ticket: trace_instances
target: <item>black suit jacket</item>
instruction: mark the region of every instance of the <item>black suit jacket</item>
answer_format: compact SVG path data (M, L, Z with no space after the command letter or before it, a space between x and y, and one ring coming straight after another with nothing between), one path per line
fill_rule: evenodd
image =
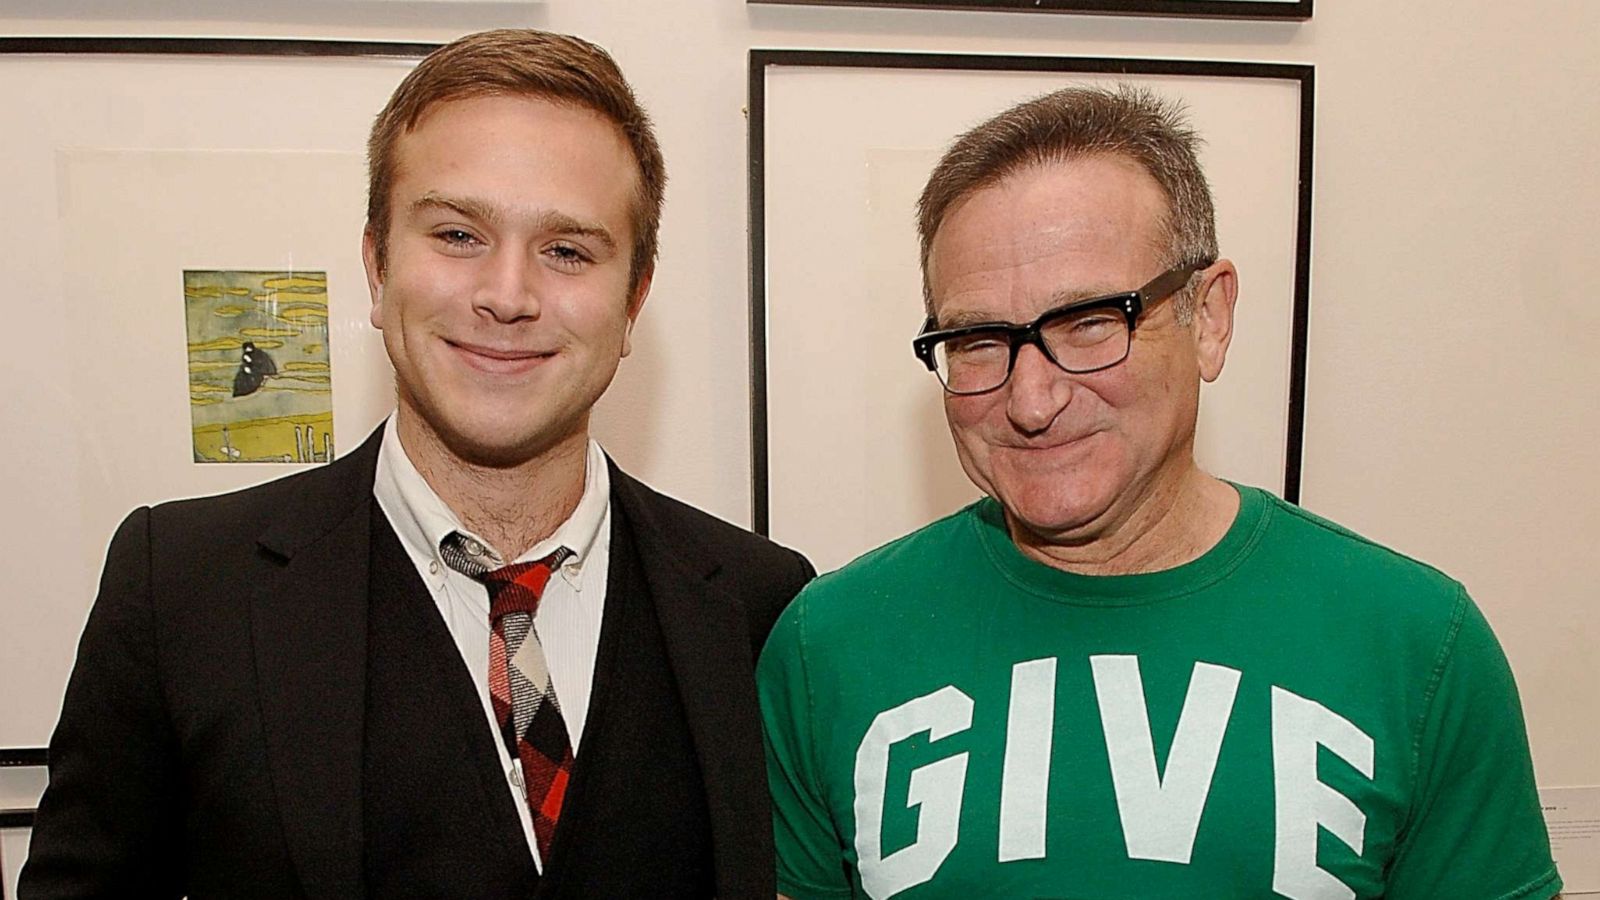
M363 743L382 723L366 723L366 661L372 531L384 522L371 492L381 429L357 451L328 466L240 492L137 510L121 525L109 548L99 595L86 627L50 753L50 784L41 802L18 893L24 898L70 896L234 896L351 898L363 895ZM705 784L718 892L724 896L772 897L774 852L752 664L780 610L814 572L804 558L651 490L611 466L612 502L630 524Z

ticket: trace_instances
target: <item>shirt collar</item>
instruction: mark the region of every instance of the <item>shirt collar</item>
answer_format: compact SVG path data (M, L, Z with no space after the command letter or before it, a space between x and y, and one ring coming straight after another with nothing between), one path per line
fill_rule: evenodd
M411 555L438 559L441 541L456 530L481 541L481 537L472 533L419 473L401 445L393 416L385 423L374 480L374 492L401 541ZM609 517L610 495L609 471L605 455L595 440L588 440L584 489L575 511L547 538L540 541L514 561L520 562L540 559L564 545L574 552L562 565L562 574L570 580L577 579Z
M583 493L573 513L546 539L537 543L519 558L519 562L541 559L563 545L574 552L562 565L562 571L569 579L576 578L589 558L604 524L609 521L610 495L609 469L606 458L598 443L590 438L587 448L585 482Z

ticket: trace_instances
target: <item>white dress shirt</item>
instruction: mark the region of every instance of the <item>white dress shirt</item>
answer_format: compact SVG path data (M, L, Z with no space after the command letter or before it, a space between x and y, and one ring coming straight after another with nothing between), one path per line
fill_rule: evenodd
M433 598L472 678L532 855L543 872L524 789L520 762L506 749L491 702L488 681L490 626L488 593L484 585L446 565L439 551L442 540L456 530L490 546L481 536L470 532L423 478L404 451L392 416L386 424L377 462L374 495ZM578 754L590 699L609 568L610 490L607 462L597 443L589 440L583 494L572 515L548 537L511 562L537 561L564 545L573 552L546 586L534 623L576 758ZM490 561L491 568L507 564L496 557Z

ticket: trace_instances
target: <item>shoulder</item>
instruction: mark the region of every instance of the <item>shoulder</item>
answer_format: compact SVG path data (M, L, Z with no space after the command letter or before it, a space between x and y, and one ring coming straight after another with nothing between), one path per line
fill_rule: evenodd
M757 648L779 613L816 572L804 555L653 489L621 471L613 461L610 471L613 502L622 509L637 539L665 552L689 558L692 565L706 571L711 582L738 599L748 612Z
M725 567L757 573L768 569L780 577L804 572L807 579L813 574L809 564L801 554L677 499L665 495L624 473L613 462L611 472L613 495L632 519L662 535L691 542Z
M1275 568L1308 588L1305 593L1331 596L1358 609L1362 605L1373 607L1372 613L1394 624L1407 618L1425 621L1459 620L1469 602L1459 581L1433 566L1268 493L1241 487L1241 491L1257 491L1267 504L1260 543L1254 555L1255 561Z
M807 586L783 616L792 626L827 644L835 638L848 642L851 636L881 630L886 623L921 621L927 617L927 597L940 592L938 587L952 569L962 567L961 561L980 553L977 529L984 527L979 510L982 500L866 553L841 568L821 576Z
M1456 583L1450 577L1437 568L1310 511L1259 489L1239 488L1259 493L1268 505L1268 527L1276 532L1275 537L1295 542L1303 548L1338 558L1346 567L1373 569L1387 574L1440 583Z
M841 568L814 579L781 614L763 651L758 676L769 694L785 685L802 685L809 703L828 696L830 703L855 704L875 695L881 686L920 666L919 659L931 658L925 649L938 634L959 642L966 639L970 613L983 607L960 590L950 590L950 580L967 581L984 568L980 528L985 527L981 501L870 551Z
M980 500L901 537L865 553L841 568L819 579L813 586L815 593L825 596L843 593L879 592L906 578L925 577L961 556L976 552L978 541L977 528L982 526L979 509L986 501Z
M244 544L252 549L257 541L271 534L275 522L286 535L314 535L353 510L371 495L377 446L370 442L330 464L290 474L250 487L214 495L159 503L148 510L148 526L153 547L165 549L201 541L211 549Z

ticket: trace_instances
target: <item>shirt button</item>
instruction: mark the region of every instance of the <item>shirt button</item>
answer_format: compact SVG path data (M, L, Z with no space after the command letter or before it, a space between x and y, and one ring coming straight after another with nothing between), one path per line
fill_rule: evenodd
M510 783L520 791L525 787L522 775L518 768L514 767L508 772Z
M485 548L477 541L469 538L464 541L464 548L468 555L476 557L483 555Z
M438 574L440 568L438 561L430 561L428 565L428 570L430 574Z

